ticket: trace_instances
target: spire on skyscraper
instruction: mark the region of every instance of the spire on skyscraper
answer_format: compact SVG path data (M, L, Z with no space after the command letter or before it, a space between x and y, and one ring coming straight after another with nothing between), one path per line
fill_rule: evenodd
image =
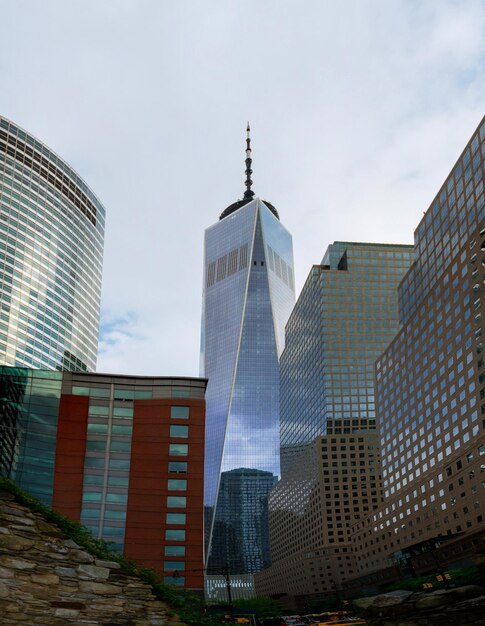
M253 200L255 194L251 187L253 182L251 178L252 171L251 166L252 164L251 151L250 125L248 121L246 132L247 132L246 141L246 157L245 161L246 167L246 178L245 183L246 189L242 200L238 200L227 207L221 214L219 218L221 220L244 206ZM277 219L280 218L276 209L272 204L265 200L263 200L268 209L272 212Z
M247 124L246 153L246 157L245 161L246 167L246 182L245 180L246 190L243 199L249 201L254 197L254 193L251 188L252 184L251 176L252 172L251 165L252 163L251 150L250 127L249 120Z

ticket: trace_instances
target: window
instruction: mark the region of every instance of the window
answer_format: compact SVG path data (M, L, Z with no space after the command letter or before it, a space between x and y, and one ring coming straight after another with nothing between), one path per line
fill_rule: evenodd
M166 529L165 534L165 540L170 541L185 541L186 536L186 532L185 530L173 529Z
M118 486L127 487L128 485L129 477L127 476L112 476L110 475L108 479L108 485L113 486Z
M188 390L176 389L172 389L172 397L186 398L190 396L190 391Z
M184 496L168 496L167 499L167 507L170 508L186 508L186 502L187 498Z
M187 488L187 480L179 479L169 479L168 482L168 489L174 491L185 491Z
M188 466L187 462L169 462L168 465L168 469L169 473L187 473Z
M107 503L124 504L128 503L127 502L128 495L127 494L115 493L107 493L106 500Z
M121 388L119 388L114 390L114 396L115 400L133 400L135 396L135 394L134 390L127 389Z
M110 391L111 391L109 387L105 387L99 388L95 387L91 387L89 396L97 398L104 398L109 399L110 397Z
M186 522L186 514L184 513L167 513L166 516L166 523L169 524L185 524Z
M109 411L109 407L107 406L102 406L90 405L89 408L89 415L106 416L108 416Z
M185 556L185 550L186 550L185 546L177 545L172 545L168 546L165 546L165 556Z
M171 443L170 445L169 443L169 455L174 456L187 456L188 454L188 444Z
M187 406L171 406L171 418L184 419L188 419L189 417L189 407Z
M181 576L174 577L172 576L165 576L164 579L164 583L169 585L184 586L185 582L185 577Z
M131 407L115 407L117 406L113 407L113 416L115 417L128 418L133 417L133 408Z
M187 438L188 436L188 427L189 426L172 424L170 427L170 437L172 437Z
M93 434L100 434L107 433L108 424L90 423L88 423L87 432Z
M72 386L72 394L75 395L89 396L90 391L89 387Z
M164 561L164 571L175 571L184 570L185 568L185 562L183 561Z
M127 441L112 441L111 443L110 450L113 452L130 452L131 448L131 442Z

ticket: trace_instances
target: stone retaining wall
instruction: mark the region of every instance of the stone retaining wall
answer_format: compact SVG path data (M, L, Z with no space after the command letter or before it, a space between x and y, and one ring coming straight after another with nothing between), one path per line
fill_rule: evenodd
M121 570L118 563L96 559L41 516L16 502L11 494L0 491L0 626L26 625L63 626L183 626L179 619L166 604L156 599L149 585Z
M482 587L471 585L448 590L440 590L429 593L415 593L408 591L396 591L367 598L361 598L352 602L357 612L366 618L368 626L485 626L485 591Z

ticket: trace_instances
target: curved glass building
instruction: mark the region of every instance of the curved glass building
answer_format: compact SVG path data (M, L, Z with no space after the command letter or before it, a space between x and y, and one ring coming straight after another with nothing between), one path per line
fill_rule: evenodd
M84 182L69 165L38 140L8 120L0 116L0 364L36 368L78 371L95 371L97 356L105 215L104 207Z

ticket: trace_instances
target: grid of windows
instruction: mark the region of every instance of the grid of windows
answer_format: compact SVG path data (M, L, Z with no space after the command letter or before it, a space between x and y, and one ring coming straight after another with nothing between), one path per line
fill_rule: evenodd
M485 279L485 197L484 193L485 123L484 119L440 190L415 232L416 261L399 288L399 304L402 329L376 364L376 392L382 451L382 467L386 501L384 506L354 527L354 542L361 572L368 572L386 566L393 555L416 544L444 535L453 536L459 533L476 530L483 525L485 498L480 474L483 468L481 456L485 439L485 380L483 350L484 283Z
M286 346L281 358L281 424L280 429L282 474L291 465L293 456L306 444L322 433L349 434L358 430L374 430L375 423L374 362L398 330L397 286L413 261L413 248L409 246L336 242L328 248L321 266L313 266L286 328Z
M382 503L382 489L380 484L378 438L375 432L366 433L362 432L354 435L339 435L319 437L295 458L291 466L271 493L269 499L270 537L272 566L256 575L255 582L258 595L270 595L274 594L303 595L331 591L335 583L355 575L358 571L355 557L353 553L351 529L355 522Z
M0 303L2 320L0 324L0 361L9 365L51 369L82 371L95 369L97 352L105 210L99 201L72 169L44 145L0 116Z
M222 537L212 532L217 508L217 494L221 473L244 468L279 474L278 450L279 390L279 373L278 358L284 346L284 328L294 302L292 241L290 235L263 201L255 198L205 231L205 279L201 343L201 371L209 380L207 392L207 432L205 460L205 494L207 537L219 541ZM226 564L209 556L208 566L218 574ZM279 275L268 267L269 250L274 269L275 257L279 260ZM235 253L239 250L239 270L235 272ZM261 550L257 543L253 541L251 551ZM219 545L214 552L221 555L225 550ZM255 563L252 557L242 563ZM206 554L211 555L211 548L208 544ZM239 545L245 540L241 535ZM258 502L256 497L248 501ZM264 558L260 553L259 562Z

